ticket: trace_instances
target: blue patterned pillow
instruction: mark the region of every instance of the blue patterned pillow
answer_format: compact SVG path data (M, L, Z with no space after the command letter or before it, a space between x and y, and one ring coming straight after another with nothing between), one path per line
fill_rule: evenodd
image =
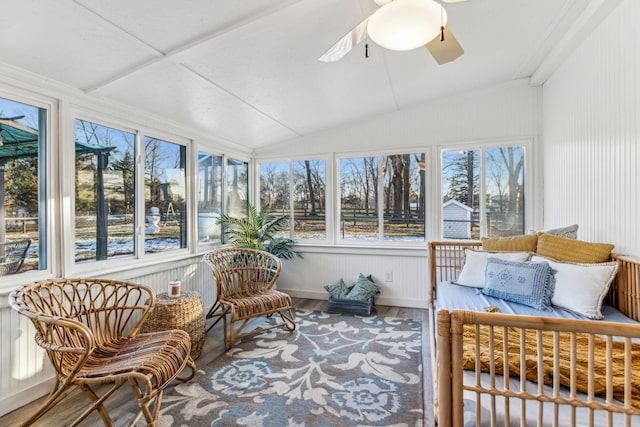
M324 288L330 295L332 297L336 299L344 299L349 292L349 289L346 285L342 278L341 278L335 282L325 285Z
M550 308L555 282L553 271L547 262L538 263L506 261L494 258L488 258L485 274L485 286L482 291L486 295L526 305L541 310L546 310Z
M360 273L358 279L344 299L357 300L364 301L368 300L379 292L379 286L371 280Z

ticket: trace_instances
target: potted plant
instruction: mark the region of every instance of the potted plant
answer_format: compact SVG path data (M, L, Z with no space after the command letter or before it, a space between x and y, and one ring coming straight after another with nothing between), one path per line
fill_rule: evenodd
M291 249L295 243L293 239L275 236L279 232L285 230L289 223L289 218L285 215L278 215L271 212L269 206L265 206L259 210L252 204L248 202L248 216L243 218L232 217L225 213L221 214L218 220L218 224L222 225L224 232L228 239L234 246L238 247L262 250L271 253L281 259L287 259L302 258L302 254Z

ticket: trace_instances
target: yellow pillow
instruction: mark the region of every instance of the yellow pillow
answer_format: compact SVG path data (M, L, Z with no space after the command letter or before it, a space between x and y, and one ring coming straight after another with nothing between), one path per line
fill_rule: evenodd
M544 233L539 233L538 237L537 254L551 258L560 261L564 261L580 263L599 263L608 261L614 245L603 243L593 243L572 239L562 237Z
M513 252L536 252L538 237L535 233L531 235L525 235L503 238L487 238L485 237L481 238L483 250L490 251L498 251L502 252L506 251Z

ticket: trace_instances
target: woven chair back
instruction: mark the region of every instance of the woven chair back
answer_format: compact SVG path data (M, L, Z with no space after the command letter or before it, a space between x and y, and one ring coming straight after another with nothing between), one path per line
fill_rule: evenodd
M21 314L31 319L36 329L36 342L47 350L53 364L59 374L66 376L77 364L80 358L85 358L92 349L133 334L137 331L156 301L151 287L127 282L95 279L59 279L39 282L22 287L11 296L11 305Z
M19 272L24 262L31 243L31 239L21 239L19 240L8 241L0 243L0 276L2 276Z
M281 272L281 262L276 256L264 251L240 248L227 248L214 251L206 255L205 259L212 270L218 287L219 297L235 297L260 293L272 288Z

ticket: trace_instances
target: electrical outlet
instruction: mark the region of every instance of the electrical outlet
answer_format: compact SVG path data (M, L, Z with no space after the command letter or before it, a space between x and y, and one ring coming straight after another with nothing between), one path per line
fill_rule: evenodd
M392 282L393 280L393 272L386 272L384 281L387 282Z

